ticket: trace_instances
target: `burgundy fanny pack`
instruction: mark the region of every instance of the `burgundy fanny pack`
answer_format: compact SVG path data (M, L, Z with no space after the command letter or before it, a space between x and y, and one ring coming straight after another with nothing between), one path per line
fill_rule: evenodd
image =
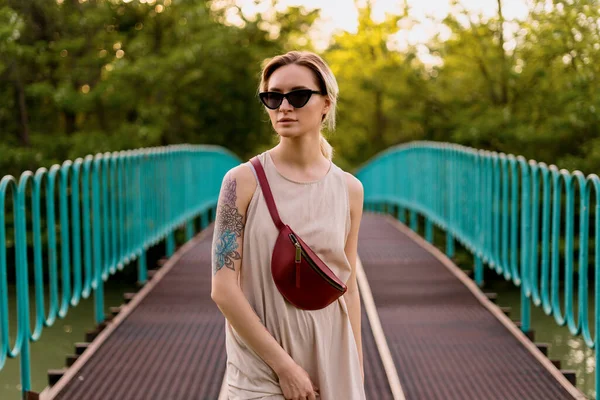
M279 232L272 254L271 267L272 276L278 290L286 300L298 308L306 310L315 310L324 308L346 293L347 287L327 266L301 238L287 225L281 221L263 167L256 156L250 160L255 170L272 219Z

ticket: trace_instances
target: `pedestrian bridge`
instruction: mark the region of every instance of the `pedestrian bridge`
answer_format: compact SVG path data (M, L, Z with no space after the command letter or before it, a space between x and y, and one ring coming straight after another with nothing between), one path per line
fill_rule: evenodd
M445 143L416 142L388 149L354 171L365 187L365 210L358 243L358 278L362 301L362 330L367 398L373 399L585 399L585 395L574 386L574 372L560 369L560 360L549 360L545 344L537 343L531 321L531 307L539 307L574 336L581 336L589 348L595 349L598 318L589 318L588 290L594 290L597 311L599 284L587 281L600 268L599 235L600 179L515 156L472 149ZM210 298L212 224L221 180L227 170L243 161L225 149L212 146L178 145L88 156L16 177L6 176L0 181L0 309L1 335L0 369L8 358L19 358L21 392L26 399L226 399L224 319ZM50 327L88 297L94 297L96 330L87 334L66 359L66 364L48 372L47 388L31 387L33 343ZM520 320L517 324L495 302L495 294L485 292L484 274L497 274L521 291ZM124 295L124 304L105 315L104 284L123 268L136 268L139 291ZM453 261L457 245L471 253L472 270L461 270ZM166 255L159 263L149 262L148 249L163 242ZM8 276L14 276L17 302L11 310L7 296ZM9 326L10 314L16 314L17 326ZM436 240L444 238L443 252ZM596 369L596 387L600 376Z

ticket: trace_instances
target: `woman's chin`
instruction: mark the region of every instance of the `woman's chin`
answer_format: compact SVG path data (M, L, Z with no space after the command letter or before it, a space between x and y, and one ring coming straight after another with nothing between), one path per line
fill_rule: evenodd
M299 136L303 133L296 129L286 128L279 128L277 131L278 134L283 137L294 137Z

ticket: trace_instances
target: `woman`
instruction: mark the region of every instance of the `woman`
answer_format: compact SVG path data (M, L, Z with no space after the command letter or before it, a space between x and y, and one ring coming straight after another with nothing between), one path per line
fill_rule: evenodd
M247 162L229 170L223 179L217 207L212 248L212 298L226 318L227 379L229 399L360 400L365 399L360 324L360 303L355 271L359 227L362 215L363 189L361 182L332 163L332 149L321 133L322 127L334 128L338 89L336 80L327 64L315 53L294 51L269 59L264 65L259 90L273 127L279 136L279 143L273 148L258 155L270 185L281 219L301 237L348 287L347 292L332 304L320 310L307 311L296 308L282 297L272 279L270 265L271 255L278 233L270 215L251 163Z

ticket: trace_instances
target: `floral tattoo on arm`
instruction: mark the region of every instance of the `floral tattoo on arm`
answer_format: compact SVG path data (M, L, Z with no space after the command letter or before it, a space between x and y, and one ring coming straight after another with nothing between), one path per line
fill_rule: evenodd
M244 228L243 217L239 212L236 205L236 180L226 175L224 182L219 205L215 227L214 240L215 240L213 262L213 275L224 267L234 270L234 260L240 260L241 256L238 250L237 238L241 237Z

